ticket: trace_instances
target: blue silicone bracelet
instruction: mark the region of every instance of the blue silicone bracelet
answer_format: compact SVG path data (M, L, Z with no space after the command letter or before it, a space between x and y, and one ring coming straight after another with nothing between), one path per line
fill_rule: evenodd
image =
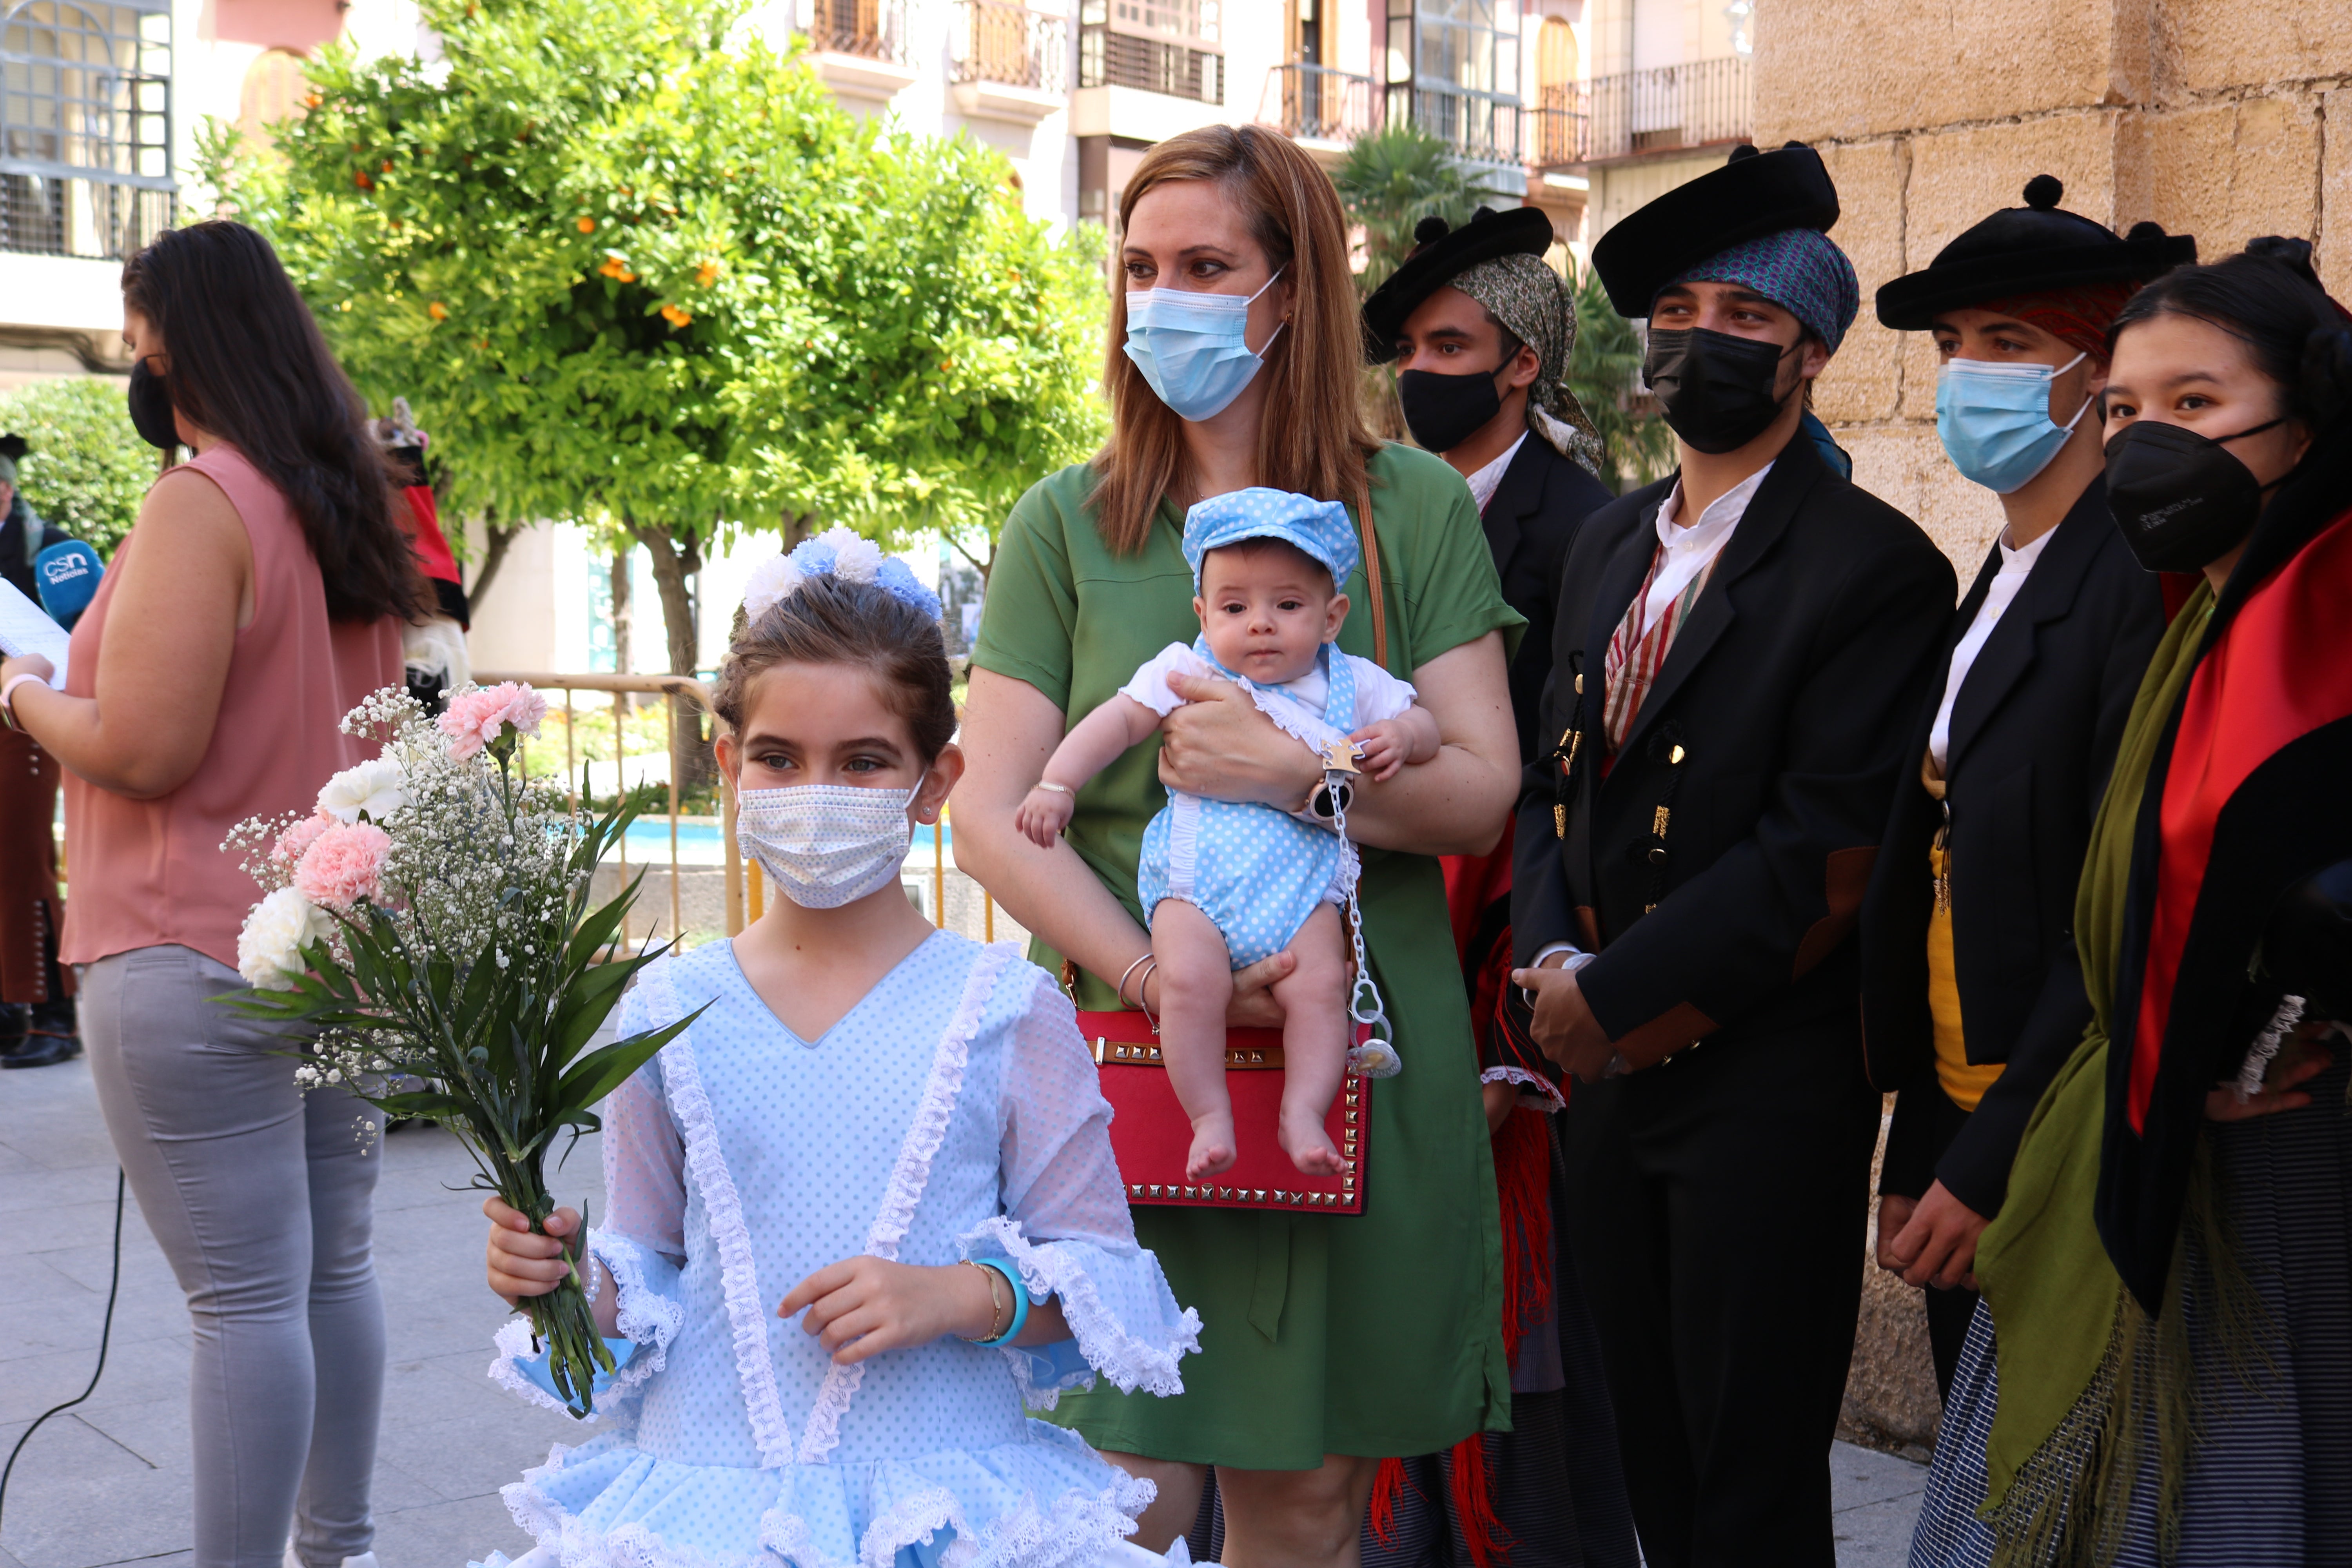
M1006 1331L1000 1336L992 1339L972 1342L983 1348L1003 1348L1010 1345L1023 1331L1030 1308L1030 1299L1018 1270L1003 1260L992 1258L971 1260L980 1267L992 1270L1006 1279L1012 1289L1014 1306L1012 1320Z

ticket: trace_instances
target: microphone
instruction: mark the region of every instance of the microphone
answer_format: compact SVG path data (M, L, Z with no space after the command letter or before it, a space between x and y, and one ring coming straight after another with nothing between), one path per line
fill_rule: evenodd
M64 628L69 631L90 603L102 575L103 566L96 552L86 542L68 539L40 551L33 563L36 584L43 609Z

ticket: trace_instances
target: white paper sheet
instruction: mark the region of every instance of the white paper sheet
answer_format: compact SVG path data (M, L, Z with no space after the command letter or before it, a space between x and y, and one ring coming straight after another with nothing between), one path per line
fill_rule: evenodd
M0 577L0 651L11 657L36 653L50 660L54 672L48 683L53 689L62 689L66 682L69 634L11 583Z

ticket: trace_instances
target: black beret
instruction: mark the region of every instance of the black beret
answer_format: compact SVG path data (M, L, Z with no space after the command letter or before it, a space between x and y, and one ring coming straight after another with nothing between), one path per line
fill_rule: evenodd
M1615 224L1593 245L1591 258L1618 314L1630 319L1647 317L1658 291L1695 265L1745 241L1791 229L1830 230L1841 216L1836 189L1819 154L1802 143L1791 141L1780 150L1763 153L1748 143L1734 149L1727 164L1665 193Z
M2156 223L2142 222L2124 238L2092 219L2058 208L2064 188L2055 177L2041 174L2024 186L2025 207L2003 208L1964 232L1940 250L1927 268L1887 282L1876 294L1876 312L1881 324L1895 330L1924 330L1939 312L2014 296L2105 282L2145 282L2197 258L2192 237L2167 235Z
M1384 363L1395 359L1397 340L1406 320L1428 297L1457 275L1480 263L1515 253L1543 257L1556 239L1549 216L1540 207L1522 206L1499 213L1481 205L1467 224L1454 230L1442 217L1424 217L1414 229L1416 246L1401 266L1365 300L1361 310L1367 363Z

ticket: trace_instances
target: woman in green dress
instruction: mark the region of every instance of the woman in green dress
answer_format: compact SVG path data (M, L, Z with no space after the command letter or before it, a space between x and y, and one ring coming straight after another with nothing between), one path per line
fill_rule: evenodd
M1204 1329L1181 1397L1128 1399L1107 1388L1063 1400L1061 1415L1108 1458L1161 1489L1139 1541L1159 1550L1191 1525L1213 1464L1226 1521L1225 1561L1253 1568L1353 1564L1364 1507L1381 1457L1429 1453L1508 1421L1496 1193L1467 1014L1434 856L1491 848L1514 802L1518 767L1505 660L1520 619L1504 602L1468 489L1441 460L1370 437L1355 405L1360 342L1343 215L1328 181L1301 150L1270 131L1218 125L1173 137L1147 153L1124 192L1108 369L1114 435L1096 459L1046 478L1016 505L1001 539L974 658L962 742L971 764L958 800L958 858L1036 938L1040 963L1076 964L1082 1008L1118 1008L1118 982L1140 965L1144 1003L1159 1010L1136 875L1142 833L1167 790L1297 807L1322 781L1318 763L1227 684L1198 682L1167 723L1160 752L1131 752L1081 791L1065 839L1041 851L1014 830L1014 812L1069 724L1108 697L1146 658L1198 632L1180 535L1184 509L1205 497L1261 484L1346 502L1360 530L1365 495L1376 521L1386 667L1413 682L1444 739L1438 759L1358 789L1348 824L1364 856L1360 898L1368 952L1406 1066L1372 1094L1361 1215L1147 1205L1135 1223ZM1281 954L1237 973L1232 1023L1278 1023L1267 986L1291 962ZM1360 566L1339 646L1372 658L1375 616Z

